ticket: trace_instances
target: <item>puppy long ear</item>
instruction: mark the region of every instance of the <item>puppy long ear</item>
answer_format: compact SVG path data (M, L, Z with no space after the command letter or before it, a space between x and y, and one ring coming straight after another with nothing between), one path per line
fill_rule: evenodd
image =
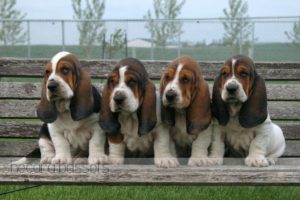
M165 81L164 80L164 74L163 74L160 81L160 92L161 114L161 118L162 122L168 125L169 126L175 126L175 112L174 108L169 107L165 107L163 104L162 100L164 92L166 85Z
M94 100L93 91L90 78L88 72L81 68L81 69L78 70L80 71L77 76L77 87L75 90L74 95L71 100L70 104L71 116L74 121L77 121L87 117L93 113L94 107Z
M186 116L187 132L190 134L197 134L202 131L206 129L209 125L211 121L211 105L208 84L202 79L203 80L199 80L199 86L197 87L196 88L194 92L196 92L189 107L186 110Z
M118 133L121 126L118 120L118 113L113 113L110 108L110 99L111 91L107 83L102 91L102 96L100 114L99 123L103 130L109 134L115 135Z
M245 128L249 128L254 127L264 122L266 119L268 115L267 106L267 99L266 88L264 80L254 71L254 79L253 83L252 92L248 99L243 105L240 112L239 117L239 121L241 125Z
M144 96L143 101L139 108L137 112L139 123L138 134L141 136L148 133L149 132L155 127L157 121L156 110L156 89L154 84L149 80L147 80L145 87Z
M216 77L214 83L212 95L212 113L214 117L218 119L219 124L225 126L229 121L229 112L227 106L221 97L221 77L220 75Z
M38 106L37 107L37 115L39 119L46 123L50 123L54 122L57 118L57 110L54 102L49 102L46 96L47 89L46 86L47 80L48 79L44 78L41 94L41 99Z

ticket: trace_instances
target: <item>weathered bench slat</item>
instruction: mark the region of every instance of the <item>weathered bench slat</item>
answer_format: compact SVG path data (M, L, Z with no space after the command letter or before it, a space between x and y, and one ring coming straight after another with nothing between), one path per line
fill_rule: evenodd
M41 126L42 122L34 123L36 122L0 122L0 137L11 138L36 138L38 137L38 133ZM280 124L280 126L284 132L285 138L289 140L300 139L300 124Z
M11 141L0 141L0 157L2 156L17 157L21 156L25 156L37 147L37 142L35 141L15 141L17 142ZM287 146L285 152L283 156L286 157L299 157L300 155L300 142L298 141L291 141L287 140Z
M42 76L44 67L48 60L22 60L0 59L0 67L1 75L6 76L38 77ZM258 71L265 79L270 80L283 80L290 79L297 80L300 76L300 63L257 63L257 67ZM97 78L105 78L109 74L111 70L114 66L117 61L115 60L100 60L98 61L82 61L83 66L89 66L90 73L92 77ZM151 78L155 79L159 79L164 68L168 65L169 61L143 61ZM215 77L223 63L224 62L199 62L203 69L204 75L207 80L211 80Z
M27 99L40 98L41 84L42 83L33 83L11 82L1 82L0 85L0 98L18 98ZM268 99L271 100L296 100L300 99L300 84L267 84L267 89ZM98 89L102 88L104 84L99 83L95 84L94 84ZM210 88L210 93L212 90L212 84L209 84Z
M4 99L0 99L0 118L35 118L36 116L36 107L38 104L38 100L18 100ZM285 120L291 119L289 120L291 120L300 118L300 102L292 102L288 101L286 102L280 101L276 102L271 100L268 104L269 111L272 119Z
M0 182L5 183L23 183L42 184L46 183L83 184L166 184L189 184L196 185L200 184L213 185L234 184L243 185L257 185L261 184L268 185L300 185L300 167L297 165L278 165L261 168L248 167L241 165L229 165L202 167L191 167L184 165L174 168L165 169L163 168L158 168L153 165L101 165L97 166L79 165L43 165L35 164L18 166L9 164L2 164L0 167Z

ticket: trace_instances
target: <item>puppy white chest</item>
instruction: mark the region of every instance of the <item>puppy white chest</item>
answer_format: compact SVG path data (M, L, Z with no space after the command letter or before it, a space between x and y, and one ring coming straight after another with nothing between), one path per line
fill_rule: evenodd
M223 133L225 133L225 137L226 143L227 143L237 151L242 151L247 153L249 149L251 142L255 137L255 133L253 129L249 128L245 128L241 127L238 121L238 117L232 117L226 127L223 127Z
M128 115L124 114L120 114L119 117L119 121L121 125L121 132L124 136L124 141L126 145L129 150L134 151L138 150L142 152L146 152L151 148L153 141L153 134L150 133L143 136L139 136L138 133L138 123L139 125L137 114L132 114Z
M187 145L191 145L193 141L193 137L187 133L186 124L186 113L184 112L179 112L181 113L176 112L175 119L175 127L171 128L171 136L175 141L178 145L183 146Z
M75 153L78 150L88 150L88 143L91 137L91 133L93 132L93 129L98 120L98 116L96 113L87 118L84 119L79 121L73 121L71 117L69 112L62 113L60 113L57 119L54 123L48 125L50 133L51 134L63 134L63 135L68 141L70 145L71 149L71 151Z

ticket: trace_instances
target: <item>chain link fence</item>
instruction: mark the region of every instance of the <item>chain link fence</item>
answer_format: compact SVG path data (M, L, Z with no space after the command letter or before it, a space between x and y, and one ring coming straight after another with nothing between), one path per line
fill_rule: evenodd
M181 25L181 32L163 40L153 33L149 32L145 25L150 21L140 20L105 20L99 21L93 20L89 21L81 20L27 20L21 21L0 19L0 57L41 58L49 58L58 51L65 50L75 53L79 58L86 59L118 59L126 57L134 57L145 60L170 60L180 55L185 54L189 55L199 60L208 61L218 61L223 60L232 55L238 53L248 55L258 61L300 61L300 45L295 44L287 37L287 33L292 32L295 23L299 23L299 17L266 17L264 18L247 18L248 22L248 26L235 35L233 39L235 43L225 43L224 36L229 32L224 27L225 19L220 18L202 19L160 20L153 20L152 23L161 24L161 34L169 34L163 31L167 23L169 23ZM20 25L25 35L23 41L14 42L4 41L1 35L5 34L5 27L17 22L21 22ZM91 38L89 42L84 43L82 38L88 34L78 31L78 25L83 23L87 24L104 23L103 29L100 35ZM230 23L240 23L240 21L235 20L231 20ZM93 30L89 30L88 33L93 36ZM246 38L244 32L248 33Z

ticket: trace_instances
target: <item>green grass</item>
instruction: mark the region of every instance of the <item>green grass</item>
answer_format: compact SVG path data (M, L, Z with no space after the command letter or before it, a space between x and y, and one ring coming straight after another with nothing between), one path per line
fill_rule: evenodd
M300 48L284 43L259 43L254 46L254 61L288 61L292 62L296 61L300 61ZM198 60L209 61L223 61L232 55L238 52L232 52L231 47L219 46L204 46L196 48L190 47L182 47L180 53L189 55ZM35 45L31 47L31 58L50 58L57 52L62 50L62 47L58 45ZM65 50L72 52L77 55L81 59L102 59L102 47L94 47L90 56L88 58L84 49L79 46L65 46ZM16 57L23 58L27 57L27 46L20 46L6 47L0 46L0 55L3 57ZM178 49L174 48L162 49L154 48L153 52L154 56L154 60L172 60L177 57L178 53ZM128 56L135 56L140 59L145 60L151 60L151 52L150 48L128 48ZM125 49L121 49L113 55L112 59L120 59L126 57L125 53Z
M257 187L253 186L177 186L51 186L42 186L1 196L0 198L4 200L9 199L72 199L116 199L120 200L125 199L188 199L218 199L227 200L231 199L242 200L286 200L295 200L300 199L300 187L261 186ZM15 185L13 186L0 186L0 193L22 188L26 186L20 185Z

